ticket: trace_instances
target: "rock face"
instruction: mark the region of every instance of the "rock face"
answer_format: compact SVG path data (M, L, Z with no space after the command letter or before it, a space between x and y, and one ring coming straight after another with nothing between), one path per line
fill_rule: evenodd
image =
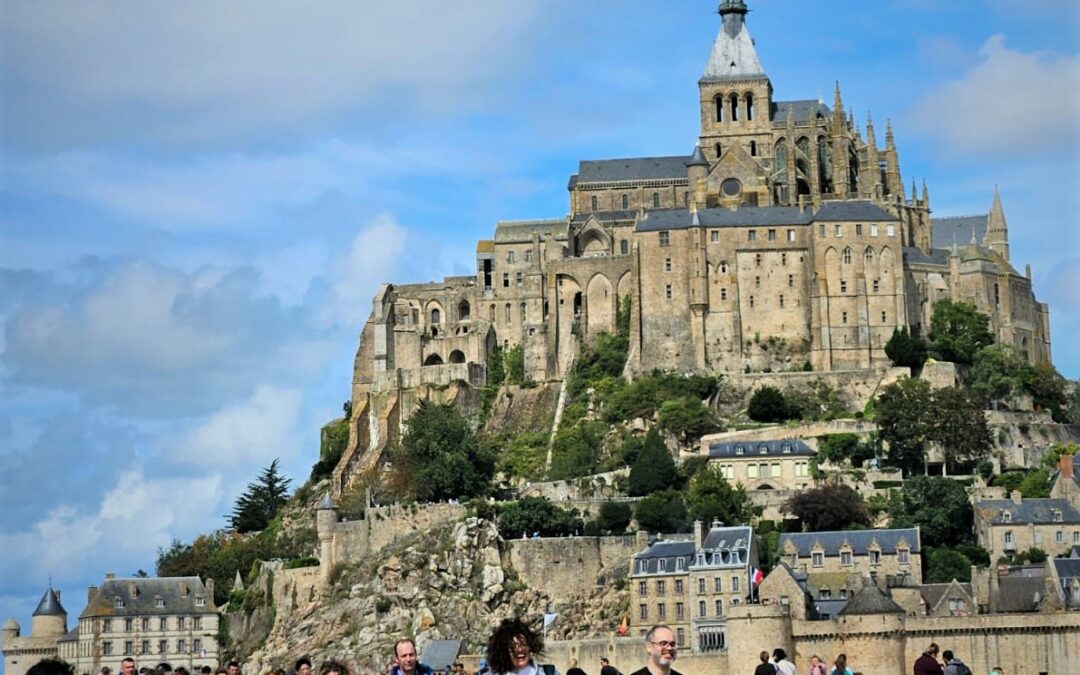
M279 612L263 645L242 659L248 672L264 672L277 667L289 668L295 659L305 654L317 663L331 657L349 662L357 673L384 671L391 657L393 644L402 637L414 637L421 653L431 639L463 639L463 652L481 653L491 631L504 617L521 616L539 629L545 612L554 611L559 615L546 634L552 639L611 635L626 609L629 596L622 584L598 586L591 593L559 598L550 597L544 588L525 588L506 556L506 545L491 522L470 517L451 526L429 530L394 543L375 558L339 568L332 586L320 597L287 614ZM240 628L247 618L231 616L229 624Z

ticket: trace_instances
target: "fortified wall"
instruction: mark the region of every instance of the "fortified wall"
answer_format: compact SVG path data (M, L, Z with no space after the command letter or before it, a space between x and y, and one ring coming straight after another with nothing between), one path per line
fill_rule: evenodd
M633 555L644 547L645 543L635 535L622 536L527 539L508 541L509 562L527 587L541 589L555 599L587 594L615 579L625 578Z

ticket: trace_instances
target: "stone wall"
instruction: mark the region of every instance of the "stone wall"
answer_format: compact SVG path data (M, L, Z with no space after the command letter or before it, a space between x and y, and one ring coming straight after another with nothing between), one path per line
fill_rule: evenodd
M744 408L755 390L764 386L772 386L782 390L797 387L807 387L816 380L820 379L846 394L851 411L861 411L870 397L880 388L904 376L910 376L910 368L882 367L867 369L824 371L757 373L726 373L724 381L725 385L743 393L738 407Z
M356 561L380 549L398 538L453 522L466 516L466 507L456 503L444 503L412 506L398 505L368 508L363 518L352 520L345 516L333 525L332 546L334 563L338 564Z
M606 496L614 496L615 492L613 487L619 476L629 476L629 469L625 468L604 473L594 474L584 478L537 483L533 483L522 489L521 496L535 496L544 497L554 502L558 502L582 500L590 500Z
M877 431L877 425L873 422L855 419L839 419L830 421L814 422L792 426L774 426L704 435L701 439L699 453L707 454L710 443L726 443L740 441L766 441L792 439L803 439L812 449L816 450L819 436L841 433L852 433L862 436Z
M527 587L541 589L554 598L564 599L570 596L587 594L617 578L626 578L631 558L639 549L634 535L626 536L525 539L507 541L510 564Z

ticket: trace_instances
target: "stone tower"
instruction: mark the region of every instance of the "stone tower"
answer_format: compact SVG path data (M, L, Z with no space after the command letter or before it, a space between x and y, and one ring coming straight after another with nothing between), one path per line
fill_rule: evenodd
M49 586L32 616L32 636L37 637L61 637L67 632L67 613L60 601L60 594Z
M987 228L983 244L1000 255L1008 263L1010 258L1007 226L1000 198L998 187L995 185L992 207L988 217Z

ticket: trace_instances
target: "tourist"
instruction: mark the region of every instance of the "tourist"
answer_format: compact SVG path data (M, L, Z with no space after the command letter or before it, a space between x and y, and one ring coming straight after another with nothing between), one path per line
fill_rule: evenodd
M826 669L824 664L817 654L811 656L809 673L807 675L826 675Z
M602 657L599 659L600 665L600 675L623 675L618 669L611 665L609 659Z
M26 675L75 675L74 668L65 661L57 658L46 658L40 660L27 671Z
M503 620L494 631L487 644L486 658L487 664L494 675L544 675L543 669L535 662L534 657L542 655L544 647L542 635L534 631L519 618L509 618Z
M228 671L227 667L223 666L218 666L216 670L214 671L214 675L228 675Z
M103 666L99 671L99 675L111 675L111 670L112 669L107 666Z
M348 667L344 664L338 661L332 660L324 662L320 667L320 675L352 675Z
M311 660L306 655L296 660L294 666L294 672L298 675L311 675L313 666Z
M785 650L781 648L775 648L773 652L773 664L778 675L796 675L795 667L793 663L787 659Z
M677 646L674 633L667 625L654 625L645 635L647 658L646 666L636 671L631 675L681 675L670 667L677 657Z
M766 651L761 651L759 655L760 663L756 668L753 675L776 675L777 671L776 667L769 662L769 653Z
M568 668L566 675L587 675L584 670L576 666L571 666L573 667Z
M120 675L135 675L136 671L136 665L134 659L130 657L126 657L121 661L120 670Z
M213 674L213 670L209 665L206 665L202 666L200 671L202 675L211 675Z
M931 643L916 661L913 670L914 675L943 675L943 668L938 662L936 658L939 652L939 646L935 643Z
M240 664L237 660L230 660L227 664L227 675L242 675Z
M416 650L415 643L410 639L402 639L395 643L394 650L396 665L391 668L390 675L432 675L432 669L428 666L419 662Z
M829 670L829 675L854 675L853 671L847 667L847 656L841 652L835 660L833 668Z
M942 654L945 664L944 675L972 675L970 668L954 655L952 651L946 649Z
M1002 667L1000 666L994 666L990 672L990 675L1004 675L1004 671Z

